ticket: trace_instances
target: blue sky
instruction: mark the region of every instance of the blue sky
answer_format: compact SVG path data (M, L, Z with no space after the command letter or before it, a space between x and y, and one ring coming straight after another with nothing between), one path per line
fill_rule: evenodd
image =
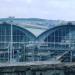
M75 0L0 0L0 17L6 17L13 16L18 17L21 18L19 17L28 18L42 18L46 19L61 20L75 20Z

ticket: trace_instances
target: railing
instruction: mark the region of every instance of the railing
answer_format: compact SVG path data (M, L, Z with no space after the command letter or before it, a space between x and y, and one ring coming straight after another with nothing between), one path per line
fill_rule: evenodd
M54 42L40 42L42 43L38 42L12 42L13 47L12 48L12 58L11 62L22 62L37 61L48 61L46 60L52 61L55 57L55 60L59 60L61 58L70 51L74 51L75 49L74 44L75 46L75 43L70 43L72 44L68 43ZM4 60L6 60L6 62L10 62L10 57L9 56L11 55L10 50L10 41L7 47L6 46L4 47L3 45L3 49L1 46L0 51L0 62L4 61L5 62ZM0 42L0 45L2 43L3 44L4 43L4 45L8 43L7 42Z

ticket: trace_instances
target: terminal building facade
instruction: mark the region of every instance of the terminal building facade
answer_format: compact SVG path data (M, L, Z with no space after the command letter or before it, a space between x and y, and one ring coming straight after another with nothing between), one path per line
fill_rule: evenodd
M67 67L69 63L72 64L71 63L75 62L75 25L71 24L73 23L69 23L62 25L56 26L47 30L46 30L37 37L31 32L24 27L23 27L12 22L3 22L1 23L0 24L0 75L68 75L73 75L75 74L74 70L75 72L74 68ZM64 64L67 63L68 63L68 64Z

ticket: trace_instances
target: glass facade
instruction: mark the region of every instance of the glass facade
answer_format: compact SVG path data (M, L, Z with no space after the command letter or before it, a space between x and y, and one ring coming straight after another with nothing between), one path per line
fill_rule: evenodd
M2 24L0 24L0 62L16 62L27 61L29 57L27 56L26 55L26 50L25 52L26 48L26 45L30 44L29 43L29 41L33 41L35 38L35 36L26 30L22 28L15 25L4 23Z
M73 61L74 63L75 59L75 26L73 25L62 25L64 26L59 26L54 28L47 31L47 34L46 32L41 36L45 36L41 38L45 41L42 41L47 44L44 46L43 47L44 51L45 49L47 53L48 51L49 56L48 54L49 58L49 61L51 57L51 59L54 58L57 60L59 60L65 62L70 62L71 61L72 62ZM42 52L44 52L43 49Z
M31 33L27 30L26 29L16 25L4 23L2 24L0 24L0 62L22 62L37 61L44 61L59 60L63 62L71 62L73 61L74 63L75 59L75 26L73 25L64 25L55 27L50 29L42 34L38 37L37 38Z
M64 62L75 62L75 25L68 24L66 25L57 26L48 30L40 35L41 36L36 37L30 32L24 28L21 27L17 25L5 23L1 23L3 24L0 24L0 75L68 75L66 74L70 75L75 74L75 69L74 71L75 66L72 70L72 65L71 68L66 66L67 65L63 66L62 63L61 65L59 61ZM34 61L40 61L38 62L32 62ZM42 62L42 61L46 61L47 62ZM52 61L53 60L55 61ZM19 62L21 63L18 63ZM25 63L26 62L28 63Z

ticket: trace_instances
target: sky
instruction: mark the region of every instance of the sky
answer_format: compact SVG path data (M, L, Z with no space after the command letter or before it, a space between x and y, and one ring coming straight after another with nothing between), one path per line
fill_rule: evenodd
M75 22L75 0L0 0L0 18L9 17L9 16L13 16L17 18L40 18L52 20L74 20Z

